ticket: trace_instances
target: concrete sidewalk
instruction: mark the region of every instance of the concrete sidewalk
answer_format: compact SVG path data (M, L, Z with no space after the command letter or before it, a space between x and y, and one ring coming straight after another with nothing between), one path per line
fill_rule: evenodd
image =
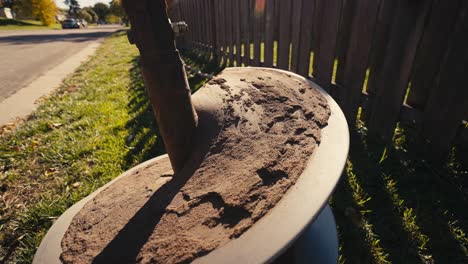
M65 77L72 73L85 61L92 55L93 55L103 40L102 39L90 44L77 53L36 79L31 83L6 99L0 102L0 126L13 122L21 118L25 118L34 111L37 107L36 101L41 97L49 94L60 86Z

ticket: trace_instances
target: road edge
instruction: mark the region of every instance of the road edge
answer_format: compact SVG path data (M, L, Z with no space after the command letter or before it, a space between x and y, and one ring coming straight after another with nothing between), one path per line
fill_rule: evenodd
M78 67L92 56L103 42L104 38L91 43L74 55L68 58L64 61L37 78L31 83L21 89L4 100L0 102L0 127L10 123L14 123L30 115L38 106L38 98L49 95L59 87L67 76L75 72Z

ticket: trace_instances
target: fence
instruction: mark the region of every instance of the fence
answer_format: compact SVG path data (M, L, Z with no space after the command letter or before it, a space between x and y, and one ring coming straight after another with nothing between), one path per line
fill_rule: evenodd
M462 0L238 0L175 0L170 4L169 15L173 21L187 21L190 30L179 43L184 48L193 49L228 66L255 66L274 67L292 71L311 79L320 85L336 99L346 116L349 124L354 124L358 117L365 123L369 133L387 141L391 139L398 121L405 124L436 153L446 153L456 141L468 138L466 122L468 115L468 86L465 79L468 69L468 1Z

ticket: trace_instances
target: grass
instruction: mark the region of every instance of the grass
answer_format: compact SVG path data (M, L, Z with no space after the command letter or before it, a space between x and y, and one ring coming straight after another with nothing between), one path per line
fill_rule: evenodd
M460 147L454 148L452 155L446 162L430 162L423 159L418 153L418 146L406 135L403 128L398 127L392 146L385 146L367 137L367 130L361 122L352 133L350 153L344 174L331 201L337 221L340 235L340 263L466 263L468 259L468 237L466 233L468 227L467 196L467 185L468 165L466 149Z
M152 114L138 66L138 53L135 47L129 45L124 34L120 33L107 39L94 56L67 79L54 95L42 101L39 108L28 120L13 127L3 127L0 137L0 263L30 263L36 248L49 227L68 207L132 166L164 152ZM392 146L383 145L368 138L365 126L361 122L351 133L351 148L344 174L330 202L335 213L340 239L340 263L466 263L468 259L468 224L467 201L468 153L459 147L454 149L449 160L438 164L426 161L417 154L417 148L406 134L404 128L399 127ZM211 56L184 51L184 61L206 73L215 74L222 69L212 62L206 63ZM206 80L198 75L189 74L189 83L195 92Z
M59 23L55 23L47 27L47 26L42 25L40 21L30 20L20 20L12 19L0 18L0 30L34 30L55 29L61 29L61 25Z

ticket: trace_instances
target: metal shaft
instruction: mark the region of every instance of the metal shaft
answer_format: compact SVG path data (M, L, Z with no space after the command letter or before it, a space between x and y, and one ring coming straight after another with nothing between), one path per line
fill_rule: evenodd
M164 0L124 0L123 5L131 23L131 28L129 35L130 42L136 44L141 56L141 67L145 83L159 128L175 174L181 170L192 148L192 137L197 124L197 115L191 101L190 89L188 83L185 70L174 42L174 35L166 11L166 4Z

